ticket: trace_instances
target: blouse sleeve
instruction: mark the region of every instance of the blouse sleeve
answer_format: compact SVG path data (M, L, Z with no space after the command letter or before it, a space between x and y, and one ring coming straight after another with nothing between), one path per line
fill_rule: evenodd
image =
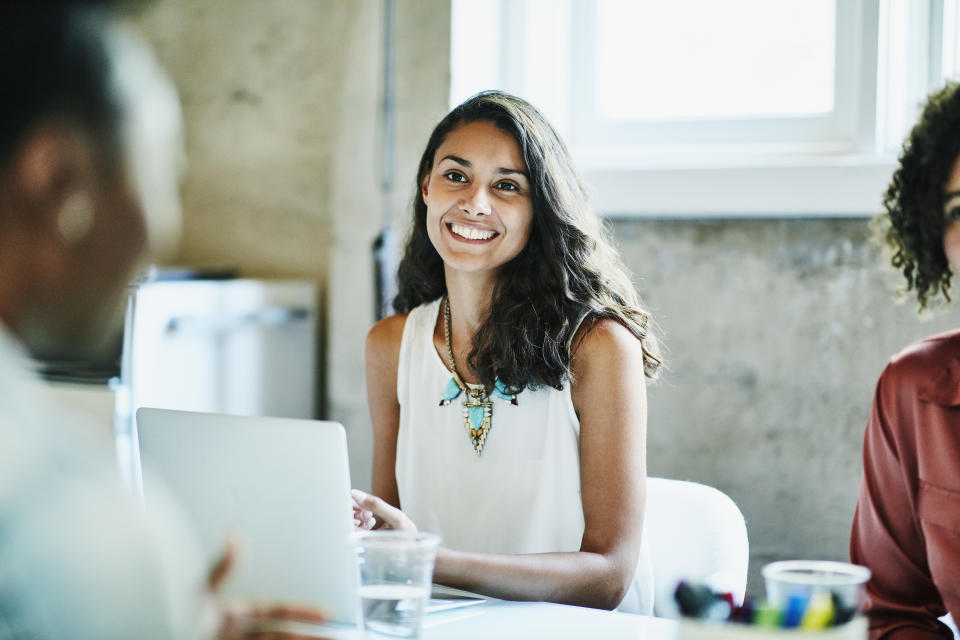
M916 510L916 446L900 432L911 423L897 414L897 384L889 381L889 366L878 383L872 410L867 424L863 448L863 474L850 542L850 555L853 562L871 568L872 576L867 586L866 611L870 618L870 639L900 639L953 638L953 633L937 619L947 611L930 574L923 535Z

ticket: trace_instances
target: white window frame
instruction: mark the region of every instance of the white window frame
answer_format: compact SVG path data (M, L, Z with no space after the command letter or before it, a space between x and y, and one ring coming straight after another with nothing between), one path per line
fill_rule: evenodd
M703 122L652 128L613 126L592 119L588 93L577 88L589 85L592 63L592 0L453 0L451 102L458 102L478 87L500 88L522 96L541 107L567 141L574 158L590 185L597 210L610 217L643 217L870 216L880 210L882 194L896 165L896 153L923 97L947 77L957 77L956 56L948 55L958 43L959 0L838 0L835 83L836 113L829 117L767 119L730 123ZM469 51L484 51L484 56L471 56Z

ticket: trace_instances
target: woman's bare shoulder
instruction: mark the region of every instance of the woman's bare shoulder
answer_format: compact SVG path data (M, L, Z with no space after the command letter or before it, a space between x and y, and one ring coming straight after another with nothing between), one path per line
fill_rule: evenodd
M391 353L399 353L403 332L408 314L395 314L382 319L375 323L368 333L366 344L368 355L372 353L384 354Z
M593 316L588 316L581 324L577 330L571 343L571 362L613 357L634 352L639 349L642 356L642 345L635 335L622 323L616 319Z
M638 377L643 380L643 353L642 344L628 328L616 319L594 317L584 320L574 337L571 347L571 357L570 364L572 388L576 396L583 387L583 383L589 380L599 382L626 377Z

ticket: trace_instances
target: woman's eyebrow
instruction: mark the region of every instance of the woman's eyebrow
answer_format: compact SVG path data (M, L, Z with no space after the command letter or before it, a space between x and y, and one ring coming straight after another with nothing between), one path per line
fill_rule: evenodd
M472 164L467 160L457 156L453 155L447 155L440 159L440 163L448 159L453 161L467 168L471 168Z
M504 175L511 174L518 174L523 176L529 179L529 175L524 171L513 169L501 167L502 168L498 168L497 172Z

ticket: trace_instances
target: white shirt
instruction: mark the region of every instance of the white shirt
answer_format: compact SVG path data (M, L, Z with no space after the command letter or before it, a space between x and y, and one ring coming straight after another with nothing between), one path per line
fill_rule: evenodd
M579 551L585 526L581 499L579 461L579 420L574 409L568 383L560 390L547 387L518 394L516 406L494 395L490 431L480 457L475 453L464 425L462 395L444 407L438 404L452 375L434 347L433 334L441 304L439 300L415 308L407 316L400 348L397 391L400 408L396 471L401 507L422 530L440 534L446 547L473 552L516 554ZM652 614L653 583L649 552L644 541L633 586L618 609L639 613Z
M68 638L75 640L185 639L207 636L211 622L203 588L206 570L194 539L171 500L146 513L122 485L108 438L98 438L94 430L56 411L42 385L29 372L23 348L0 325L0 638Z

